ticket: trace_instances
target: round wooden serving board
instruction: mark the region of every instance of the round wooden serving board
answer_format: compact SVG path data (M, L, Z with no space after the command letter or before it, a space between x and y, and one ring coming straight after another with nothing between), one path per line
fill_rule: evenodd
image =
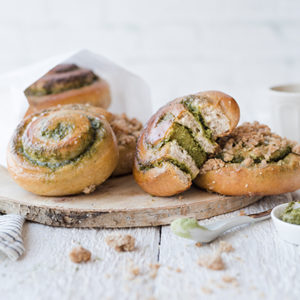
M52 226L73 227L99 227L112 228L131 227L154 226L170 224L175 219L183 216L194 217L198 219L203 219L240 209L256 201L262 197L231 197L208 193L193 187L188 191L179 196L163 198L161 197L154 197L144 192L135 182L132 176L127 176L110 179L100 186L95 192L88 195L80 195L64 197L46 197L38 196L26 191L17 185L10 177L6 168L0 166L0 212L21 214L28 220Z

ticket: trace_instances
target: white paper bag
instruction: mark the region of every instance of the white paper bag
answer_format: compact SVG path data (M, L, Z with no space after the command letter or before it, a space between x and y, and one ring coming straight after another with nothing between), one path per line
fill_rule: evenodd
M62 63L74 63L78 65L92 70L98 75L103 78L109 83L112 97L112 102L108 110L114 113L125 113L130 117L135 117L145 123L152 113L152 108L150 90L148 86L142 79L100 55L98 55L87 50L82 50L70 53L51 58L41 62L19 70L0 76L0 135L1 139L0 156L0 164L6 165L6 151L7 145L18 123L20 122L26 111L28 106L27 100L23 92L28 87L56 65Z

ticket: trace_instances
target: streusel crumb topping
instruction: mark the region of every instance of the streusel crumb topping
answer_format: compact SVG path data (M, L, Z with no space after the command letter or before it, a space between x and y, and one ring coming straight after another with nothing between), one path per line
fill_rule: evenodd
M120 115L114 115L114 117L110 124L116 136L118 143L119 146L128 144L132 143L136 143L138 137L142 128L142 123L136 119L135 118L131 119L129 119L124 113Z
M226 163L234 163L239 164L240 167L249 167L254 165L254 164L262 168L266 167L270 163L282 163L282 160L290 153L294 153L300 155L300 145L296 142L283 138L272 132L268 126L257 122L249 123L247 122L238 127L228 136L220 138L218 142L221 147L220 152L215 156L218 158L209 159L203 166L200 171L201 173L205 173L209 171L218 169L226 166Z

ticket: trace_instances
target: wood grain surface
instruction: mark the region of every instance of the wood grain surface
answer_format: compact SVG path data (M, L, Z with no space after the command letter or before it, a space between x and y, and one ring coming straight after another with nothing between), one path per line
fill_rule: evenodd
M99 187L95 192L87 195L81 195L65 197L44 197L38 196L26 191L17 185L9 176L8 172L4 167L0 167L0 211L4 213L15 213L23 215L26 219L40 223L53 226L72 227L96 227L111 228L134 227L156 226L170 224L171 221L181 216L195 217L198 219L203 219L240 209L256 201L261 197L228 197L202 191L196 188L193 188L179 196L163 198L159 197L154 197L142 191L131 176L112 178Z

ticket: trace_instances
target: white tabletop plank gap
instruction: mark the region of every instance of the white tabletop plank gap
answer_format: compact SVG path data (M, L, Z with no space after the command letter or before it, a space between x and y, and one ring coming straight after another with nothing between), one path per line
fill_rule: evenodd
M160 262L162 266L156 279L155 292L156 299L231 299L235 297L242 299L299 299L300 282L295 280L297 275L300 271L300 248L280 240L277 235L272 223L268 220L263 222L233 230L209 245L201 247L196 247L194 242L177 237L172 234L169 226L162 227L162 232L160 250ZM217 247L220 240L228 241L236 250L231 253L222 254L226 267L225 271L215 271L200 267L197 263L200 257L212 254ZM292 199L292 195L283 195L275 198L267 197L246 209L247 214L266 210L275 205ZM239 286L224 283L221 277L229 275L237 279ZM235 212L200 222L205 224L221 218L226 218L240 214ZM293 199L300 199L295 193ZM183 272L175 272L178 267ZM207 294L207 289L211 290L211 294Z
M141 295L149 298L153 295L154 287L154 281L149 279L149 264L157 264L159 236L159 228L126 229L116 230L86 229L77 229L55 228L27 222L24 228L24 241L27 252L18 262L12 262L1 255L0 262L0 294L5 295L5 299L40 299L40 295L44 295L43 299L85 299L89 297L101 296L101 299L140 299ZM116 233L129 234L135 237L137 247L135 251L119 253L107 246L105 242L106 235ZM85 264L75 264L71 262L68 255L72 248L80 244L92 252L92 261ZM132 280L131 268L140 268L141 275Z

